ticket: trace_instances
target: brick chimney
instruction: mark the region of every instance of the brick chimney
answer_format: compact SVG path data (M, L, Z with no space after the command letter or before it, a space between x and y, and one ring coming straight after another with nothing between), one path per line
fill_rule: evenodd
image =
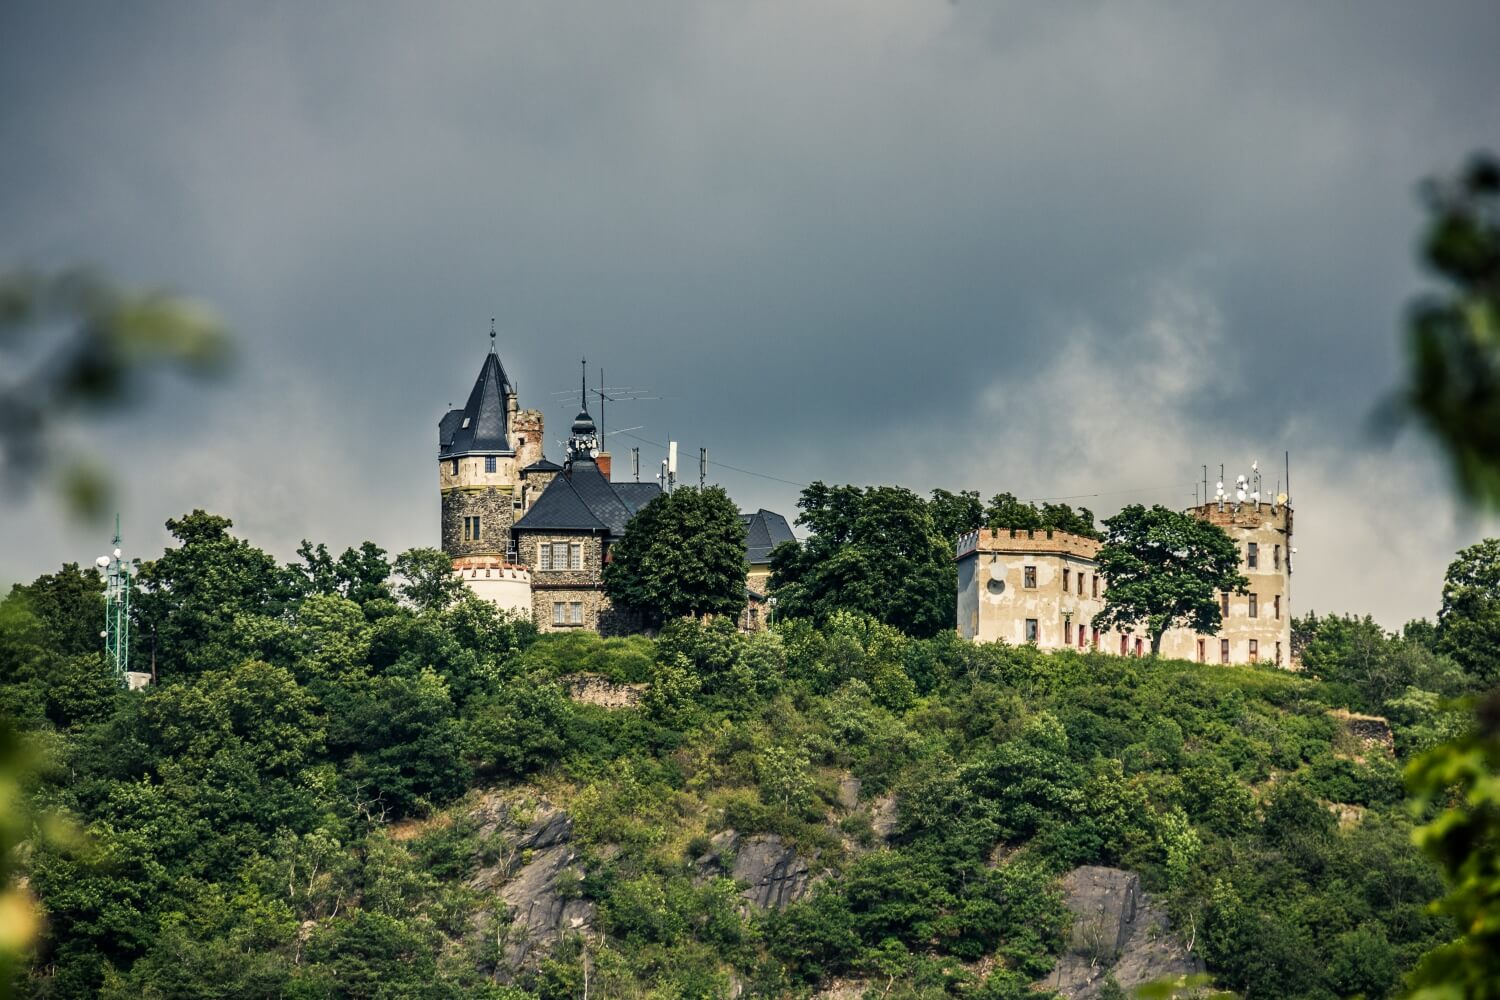
M606 480L611 480L612 456L607 452L601 451L595 460L597 467Z

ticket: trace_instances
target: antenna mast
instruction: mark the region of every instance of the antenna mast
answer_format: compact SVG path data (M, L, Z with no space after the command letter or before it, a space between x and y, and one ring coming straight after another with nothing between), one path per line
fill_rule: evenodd
M129 670L129 612L131 565L123 558L121 546L120 519L117 512L111 554L97 557L96 565L105 576L105 629L100 633L104 641L106 662L111 669L119 686L126 687Z

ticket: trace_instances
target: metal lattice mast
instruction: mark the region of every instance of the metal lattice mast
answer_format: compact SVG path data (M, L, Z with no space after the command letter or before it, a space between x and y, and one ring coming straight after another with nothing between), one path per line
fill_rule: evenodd
M101 634L105 641L105 658L121 687L127 686L126 674L129 670L129 607L131 567L122 555L118 513L117 515L111 555L99 556L96 563L104 574L106 583L105 600L105 629Z

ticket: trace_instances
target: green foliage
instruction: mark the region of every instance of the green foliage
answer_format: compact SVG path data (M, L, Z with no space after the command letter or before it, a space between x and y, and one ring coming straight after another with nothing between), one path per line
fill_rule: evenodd
M744 608L746 600L745 528L733 501L721 486L700 488L685 487L657 495L630 520L622 537L611 549L611 558L604 568L605 590L617 605L640 612L651 625L686 616L720 615L736 618Z
M787 618L805 617L822 625L839 609L860 613L915 636L926 637L954 627L956 574L953 564L954 539L943 537L931 507L912 491L897 487L828 486L818 481L802 491L797 522L812 532L805 544L784 543L772 552L771 589L778 602L778 613Z
M955 493L942 489L932 489L930 493L928 508L938 535L952 546L960 535L977 530L984 525L984 509L977 491L961 491Z
M1153 655L1159 652L1161 637L1171 627L1184 626L1200 633L1216 634L1221 626L1219 593L1244 590L1248 580L1238 573L1240 558L1236 544L1220 528L1201 519L1157 505L1149 509L1132 504L1105 521L1106 538L1096 557L1100 572L1107 582L1105 607L1091 623L1102 630L1141 626L1150 634Z
M1450 887L1439 908L1453 920L1457 937L1426 954L1412 978L1415 999L1428 1000L1452 996L1487 998L1500 996L1500 872L1500 690L1478 702L1474 728L1463 737L1430 750L1409 765L1407 773L1414 812L1431 815L1430 821L1415 832L1416 843L1441 866Z
M1091 538L1101 538L1092 511L1083 507L1074 510L1069 504L1044 502L1039 508L1035 503L1021 502L1013 494L1007 492L994 495L984 512L984 525L993 530L1033 531L1037 530L1060 531Z
M1458 176L1428 182L1423 191L1432 218L1422 245L1424 259L1442 286L1417 300L1411 306L1408 327L1409 378L1401 396L1405 408L1432 434L1451 461L1460 492L1473 501L1492 507L1500 502L1500 354L1500 163L1491 155L1478 153Z
M1491 538L1462 550L1447 570L1435 634L1435 647L1450 656L1468 673L1487 686L1500 682L1500 539Z
M453 571L452 558L439 549L425 548L413 548L398 555L394 564L394 572L402 581L397 587L397 595L410 606L420 612L440 611L458 600L466 592L462 581Z
M1170 909L1222 984L1256 996L1389 995L1423 952L1453 937L1451 924L1426 908L1442 891L1438 870L1411 845L1393 763L1374 751L1352 760L1328 709L1386 693L1401 754L1441 742L1461 718L1437 691L1465 676L1427 645L1339 619L1308 625L1308 648L1325 676L963 643L948 632L918 638L872 615L840 607L743 636L727 618L670 621L655 640L546 635L469 597L397 604L373 584L362 603L315 546L304 546L303 571L279 570L209 514L179 523L181 544L160 558L152 614L183 613L155 688L90 696L89 680L105 673L97 657L54 650L95 623L85 578L63 572L0 602L0 700L48 753L49 765L20 792L29 816L67 818L77 837L34 836L14 858L47 915L23 988L35 996L497 997L519 1000L597 995L723 998L733 977L759 996L790 996L843 976L869 980L891 998L1022 997L1051 967L1068 925L1056 877L1077 864L1128 866ZM543 799L572 817L571 859L556 881L561 897L593 907L596 934L568 937L498 987L510 918L479 885L510 877L540 853L519 840ZM816 875L809 894L769 914L747 906L731 876L751 837L774 835ZM612 710L571 701L559 681L582 673L645 686L640 707ZM30 594L58 594L45 617L32 611Z

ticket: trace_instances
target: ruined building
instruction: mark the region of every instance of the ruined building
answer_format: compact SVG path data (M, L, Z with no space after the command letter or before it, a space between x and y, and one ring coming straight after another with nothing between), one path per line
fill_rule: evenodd
M1105 586L1094 559L1100 544L1094 539L1061 531L983 530L962 535L957 546L957 622L960 635L974 641L1003 640L1014 645L1032 643L1044 649L1095 649L1127 655L1142 655L1150 650L1150 637L1143 632L1103 632L1092 627L1091 618L1104 607ZM1242 574L1249 580L1246 594L1220 594L1223 623L1219 635L1200 635L1181 628L1169 630L1162 638L1161 655L1200 662L1233 663L1267 662L1290 667L1290 594L1293 511L1284 503L1229 502L1192 507L1191 513L1222 528L1240 549Z

